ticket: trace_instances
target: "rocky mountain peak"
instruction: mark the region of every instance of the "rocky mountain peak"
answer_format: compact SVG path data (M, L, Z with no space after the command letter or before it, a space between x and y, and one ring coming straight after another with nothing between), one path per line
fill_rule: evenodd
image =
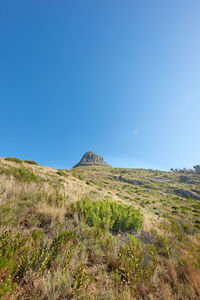
M84 166L98 165L101 166L109 166L100 155L95 154L94 152L89 151L85 153L78 164L77 164L73 167Z

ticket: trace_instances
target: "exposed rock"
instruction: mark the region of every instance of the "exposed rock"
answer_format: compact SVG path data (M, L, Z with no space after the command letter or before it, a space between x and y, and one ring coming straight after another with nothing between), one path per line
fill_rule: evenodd
M193 189L193 191L199 195L200 195L200 190Z
M174 193L180 196L186 197L186 198L190 197L196 200L200 200L200 196L198 196L191 192L186 190L182 189L175 188L174 191Z
M98 155L93 152L89 151L90 152L86 152L81 159L79 163L74 166L74 167L83 166L90 166L94 165L103 166L110 166L104 161L103 157L102 157Z
M143 185L143 182L142 182L138 180L132 179L128 179L124 178L121 176L119 176L118 179L119 180L123 182L135 185Z
M182 175L180 176L179 177L179 182L191 184L194 184L196 182L190 178L192 177Z
M114 179L117 180L121 181L125 183L136 185L145 187L146 188L152 188L152 187L148 185L144 182L136 179L131 179L125 178L121 176L114 176Z

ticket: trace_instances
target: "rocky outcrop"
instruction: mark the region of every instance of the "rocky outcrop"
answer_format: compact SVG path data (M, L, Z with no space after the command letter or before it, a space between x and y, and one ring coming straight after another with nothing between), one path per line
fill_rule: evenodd
M125 178L121 176L118 177L116 176L115 175L114 179L121 181L125 183L136 185L145 187L146 188L152 188L151 186L142 181L135 179L131 179Z
M79 163L74 166L75 169L75 167L84 166L90 166L94 165L103 166L109 166L100 155L98 155L93 152L89 151L90 152L86 152L81 159Z
M182 189L175 188L174 191L174 193L180 196L186 197L186 198L190 197L196 200L200 200L200 196L198 196L191 192L186 190Z
M143 182L139 181L141 180L130 179L122 178L124 177L120 176L118 178L119 181L123 181L122 182L131 184L136 185L143 185Z

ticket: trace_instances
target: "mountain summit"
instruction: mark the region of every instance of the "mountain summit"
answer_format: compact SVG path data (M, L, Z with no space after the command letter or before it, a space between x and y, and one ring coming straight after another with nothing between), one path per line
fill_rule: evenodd
M90 152L86 152L81 159L79 163L74 166L74 167L83 166L99 165L100 166L109 166L100 155L98 155L93 152L89 151Z

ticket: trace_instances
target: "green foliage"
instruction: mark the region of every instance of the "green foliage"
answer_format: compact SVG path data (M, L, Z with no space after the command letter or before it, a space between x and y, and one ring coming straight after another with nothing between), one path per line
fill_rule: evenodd
M20 163L21 165L22 161L22 160L19 159L14 157L8 157L4 159L7 161L13 162L17 163Z
M52 261L58 256L60 249L66 247L68 242L74 238L74 233L61 231L50 242L46 241L46 239L44 235L41 231L35 230L30 234L28 235L10 230L6 230L0 233L0 297L5 295L7 293L12 293L16 287L18 282L20 282L28 270L33 270L39 273L43 273L45 269L48 269Z
M30 160L24 160L24 162L30 164L34 165L38 165L38 163L34 161Z
M8 279L5 279L4 281L0 283L0 298L2 298L4 296L9 293L9 294L13 294L15 291L17 287L17 283L12 284L12 281Z
M90 226L94 226L99 227L103 229L108 229L114 232L118 232L120 231L124 232L131 231L137 231L141 229L143 223L143 219L141 214L139 210L137 210L132 206L121 204L115 202L111 202L103 200L99 201L92 201L87 199L83 200L77 202L77 203L72 205L72 210L77 212L84 221Z
M38 176L34 174L31 170L30 170L26 168L22 167L15 170L17 171L14 172L14 176L20 181L27 182L38 182L39 180Z
M186 199L181 195L174 195L173 190L177 188L194 193L198 196L199 192L200 176L193 172L185 174L171 173L148 170L114 169L91 167L69 170L54 170L37 167L32 168L24 163L20 165L8 163L3 158L0 162L0 236L0 298L7 299L82 299L117 299L140 299L148 297L153 299L159 297L187 298L196 296L199 279L199 254L200 248L199 239L200 221L199 217L200 201L190 198ZM117 195L131 205L134 200L138 207L143 206L142 212L147 213L147 221L143 229L135 237L126 233L139 230L142 225L142 214L132 206L111 202L111 197ZM70 173L77 178L85 180L82 184L70 175L67 185L63 183L64 177ZM125 184L117 180L121 173L131 182ZM98 186L93 190L86 186L87 182ZM70 204L84 195L84 200L72 205ZM137 186L132 183L138 181L147 184ZM165 220L159 219L154 215L164 216ZM161 294L167 288L166 296ZM94 202L102 196L102 201ZM35 177L29 176L31 172ZM65 232L69 230L76 233ZM14 228L11 232L10 227Z
M39 182L39 177L31 170L30 169L23 166L19 167L11 167L5 168L1 166L0 167L0 175L3 174L10 176L10 175L15 177L18 180L22 182L29 182L27 183L35 182Z
M194 227L198 229L199 231L200 229L200 224L197 224L195 223Z
M58 170L57 173L58 175L68 177L68 175L65 171L61 170Z
M156 239L156 245L157 253L162 256L168 258L170 257L171 253L171 246L165 236L160 235L159 236L157 232L154 232Z
M84 266L82 262L77 269L77 270L74 276L74 281L73 288L78 289L79 289L84 286L84 285L88 279L90 279L87 273L87 272L84 271Z
M147 283L149 282L150 278L153 274L157 265L157 259L155 247L152 245L148 244L143 247L141 241L137 239L132 235L129 235L129 239L119 252L118 262L118 266L116 274L120 279L123 278L131 289L135 288L136 284L140 282Z
M38 182L39 180L38 176L30 170L29 169L22 166L23 167L15 168L17 167L4 168L0 167L0 174L12 175L13 176L18 180L22 182L29 182L27 183L34 182Z
M194 224L195 228L200 229L200 219L196 219L195 222L195 226Z
M185 233L192 234L193 233L193 229L191 228L192 227L187 224L181 223L182 226Z
M78 174L76 173L78 172L72 171L71 170L71 175L81 180L84 180L84 177L82 173Z

